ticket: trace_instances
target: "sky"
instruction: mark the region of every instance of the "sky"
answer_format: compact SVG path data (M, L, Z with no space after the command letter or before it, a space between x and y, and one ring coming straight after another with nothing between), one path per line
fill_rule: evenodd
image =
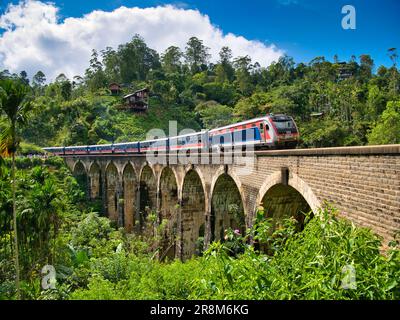
M147 0L77 1L55 0L50 2L33 0L20 1L0 1L0 68L16 72L26 70L31 77L37 70L42 70L50 80L63 72L69 77L83 73L88 64L92 48L101 50L108 46L115 47L130 40L135 33L140 34L149 46L161 52L171 45L176 45L184 49L186 41L192 36L197 36L209 47L214 61L218 59L218 53L221 47L226 45L232 48L234 56L248 55L263 66L267 66L284 54L292 56L296 62L307 62L318 56L324 56L331 61L336 53L341 61L349 60L352 55L370 54L377 65L391 66L386 50L393 47L400 49L400 0L329 0L325 1L313 0L191 0L173 1ZM355 10L355 29L342 29L342 20L346 14L341 12L344 5L352 5Z

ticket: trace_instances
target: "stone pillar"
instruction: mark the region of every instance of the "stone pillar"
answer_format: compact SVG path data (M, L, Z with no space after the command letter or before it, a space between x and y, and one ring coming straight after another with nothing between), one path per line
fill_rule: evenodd
M141 231L141 227L140 214L140 180L137 184L136 188L136 192L135 211L135 230L138 235Z
M183 228L182 209L182 198L178 199L177 218L177 233L176 252L176 258L183 260L183 253L184 255L183 246Z
M156 253L155 256L157 259L160 259L160 249L162 249L163 239L161 238L160 240L160 234L156 234L159 233L159 228L158 228L162 221L161 220L160 205L160 201L161 197L159 188L157 186L156 194L156 198L155 211L157 218L154 225L154 234L156 237L156 244L157 248L159 248Z
M205 220L205 226L204 245L204 250L208 249L209 246L211 241L211 232L212 234L211 225L211 201L207 200L206 201Z
M90 173L89 171L86 175L86 189L85 191L86 197L88 201L91 200L91 180Z
M101 195L103 207L103 214L107 216L108 216L108 212L107 195L107 177L106 173L105 168L104 169L100 169L100 173L103 178L101 180Z
M118 223L118 227L124 227L124 205L123 201L125 201L125 199L123 197L123 184L122 179L120 176L117 183L116 191L117 203Z

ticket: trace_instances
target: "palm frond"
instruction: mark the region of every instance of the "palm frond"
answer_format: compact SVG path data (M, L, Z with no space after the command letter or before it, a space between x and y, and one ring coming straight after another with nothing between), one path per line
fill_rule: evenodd
M0 107L4 112L7 116L11 122L16 122L20 116L30 109L30 103L31 89L22 82L18 80L12 79L2 79L0 82L0 100L1 102Z
M4 158L12 156L16 152L18 148L20 143L20 139L19 137L15 135L11 126L7 126L0 134L0 156Z

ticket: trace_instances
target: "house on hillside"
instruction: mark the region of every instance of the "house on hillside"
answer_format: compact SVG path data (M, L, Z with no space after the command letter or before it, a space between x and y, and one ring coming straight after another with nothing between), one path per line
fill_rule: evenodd
M111 83L109 86L109 90L110 90L112 95L119 95L121 92L121 85L120 85L117 83Z
M131 110L140 112L141 111L145 111L148 109L149 103L148 104L149 98L149 90L148 88L145 88L138 90L123 97L124 103L121 107L123 109Z
M338 72L338 81L344 80L353 76L353 73L351 69L350 68L349 64L345 62L338 62L337 64L339 65Z

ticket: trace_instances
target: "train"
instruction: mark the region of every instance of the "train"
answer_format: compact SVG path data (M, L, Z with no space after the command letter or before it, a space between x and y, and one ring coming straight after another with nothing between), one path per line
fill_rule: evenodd
M54 147L50 147L42 148L47 152L56 155L61 156L89 154L115 154L136 153L157 152L167 152L184 150L188 152L206 152L223 151L227 149L238 148L244 149L250 145L256 150L267 149L295 148L299 141L299 131L294 119L290 116L283 114L267 114L266 116L252 119L229 125L209 130L182 135L142 141L93 145Z

